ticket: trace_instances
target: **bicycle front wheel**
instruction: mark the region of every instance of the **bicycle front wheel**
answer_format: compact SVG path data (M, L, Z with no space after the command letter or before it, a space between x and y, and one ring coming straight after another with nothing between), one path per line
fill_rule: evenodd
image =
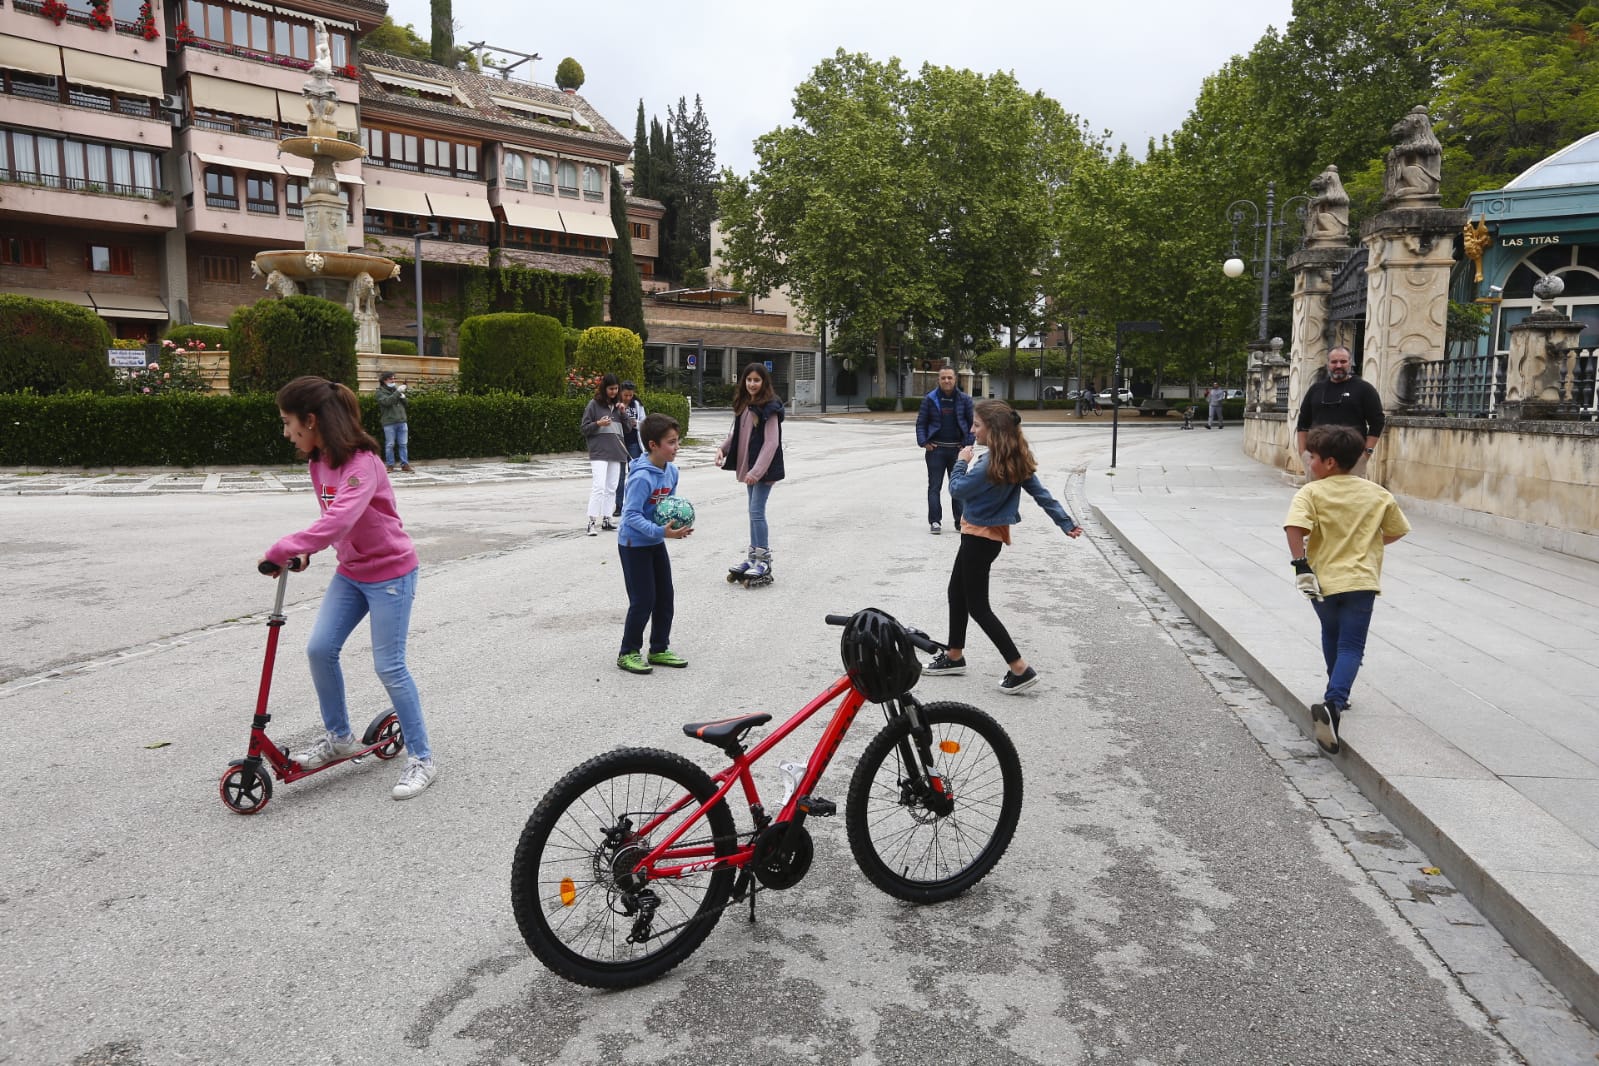
M868 745L852 777L846 805L846 828L856 863L870 881L887 894L912 903L941 902L964 892L989 872L1006 851L1019 820L1022 800L1022 775L1019 757L1007 734L994 719L971 705L940 701L922 706L919 713L932 734L925 743L912 734L910 718L898 715Z
M537 806L522 832L513 861L511 886L514 914L526 944L549 969L570 981L598 988L625 988L654 980L688 957L712 931L730 894L733 871L726 867L687 873L680 877L639 879L633 872L638 862L714 795L715 787L704 771L680 755L652 749L619 749L585 762L562 778ZM736 849L735 824L725 803L718 803L674 845L675 849L701 849L698 858L668 857L663 865L691 865L731 854ZM664 818L660 815L687 795L693 800Z

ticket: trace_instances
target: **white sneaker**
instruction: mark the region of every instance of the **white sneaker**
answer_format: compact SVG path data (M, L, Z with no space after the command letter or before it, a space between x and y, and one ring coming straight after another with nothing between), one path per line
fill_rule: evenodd
M586 531L586 535L592 537L598 536L597 520L591 517L588 520Z
M362 747L359 741L353 736L338 738L329 733L316 743L298 755L295 759L303 769L314 769L347 757Z
M404 800L414 797L430 786L437 776L437 770L431 759L425 762L412 756L409 761L399 780L392 790L392 797L397 800Z

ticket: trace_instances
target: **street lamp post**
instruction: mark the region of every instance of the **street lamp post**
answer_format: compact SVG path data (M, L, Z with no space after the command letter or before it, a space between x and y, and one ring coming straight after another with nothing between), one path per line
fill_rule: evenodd
M418 355L427 355L424 327L424 312L422 266L422 241L424 237L435 236L436 230L431 223L428 229L419 231L414 234L414 255L413 266L415 290L416 326Z
M1122 334L1128 332L1145 332L1156 333L1162 331L1162 324L1157 320L1150 321L1118 321L1115 327L1115 359L1112 383L1112 393L1113 427L1111 469L1117 466L1117 446L1119 427L1120 394L1122 387Z
M1232 243L1230 255L1223 265L1223 273L1229 278L1241 277L1247 267L1239 252L1239 229L1246 225L1253 229L1250 262L1254 264L1260 276L1260 302L1257 342L1252 347L1263 352L1270 347L1268 321L1270 286L1273 269L1283 258L1283 251L1274 248L1274 233L1287 225L1290 206L1294 207L1299 219L1303 221L1309 202L1308 196L1298 195L1285 200L1280 206L1275 204L1275 182L1268 182L1264 213L1254 201L1246 199L1234 200L1225 211L1232 225ZM1262 230L1264 241L1263 250L1261 246Z

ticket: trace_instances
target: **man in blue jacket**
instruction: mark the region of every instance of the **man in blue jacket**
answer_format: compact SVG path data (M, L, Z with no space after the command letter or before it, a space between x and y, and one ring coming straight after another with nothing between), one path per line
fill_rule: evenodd
M972 398L957 388L955 370L947 367L939 371L938 387L926 394L920 407L916 427L918 445L924 449L928 475L928 518L931 535L941 534L942 512L941 495L944 481L953 469L961 449L974 443L973 426L974 404ZM952 496L951 505L957 532L963 510L961 502Z

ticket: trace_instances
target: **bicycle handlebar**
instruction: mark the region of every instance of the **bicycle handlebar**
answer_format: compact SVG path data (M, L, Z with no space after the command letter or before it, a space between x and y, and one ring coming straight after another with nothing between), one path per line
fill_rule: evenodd
M258 571L262 574L268 576L276 576L282 568L268 560L262 560L258 565ZM292 572L298 572L308 568L309 560L302 561L301 556L292 556L289 560L288 569Z
M946 646L935 641L925 632L910 626L903 626L913 645L923 651L933 654L946 650ZM826 624L834 626L846 626L851 620L853 615L827 614L824 619Z

